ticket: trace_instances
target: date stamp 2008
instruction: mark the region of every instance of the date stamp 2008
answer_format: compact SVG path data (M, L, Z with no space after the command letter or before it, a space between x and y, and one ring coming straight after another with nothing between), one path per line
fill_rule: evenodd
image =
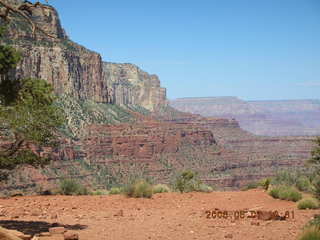
M207 210L206 212L205 210L206 218L211 219L235 219L235 220L251 218L252 219L256 218L259 219L266 219L264 218L272 219L276 219L283 220L290 219L288 218L294 219L295 217L294 211L283 211L283 212L276 210L267 211L245 210L228 211L226 210Z

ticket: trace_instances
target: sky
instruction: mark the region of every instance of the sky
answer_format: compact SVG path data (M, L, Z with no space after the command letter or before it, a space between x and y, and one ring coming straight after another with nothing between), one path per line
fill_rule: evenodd
M134 0L101 1L57 0L48 1L58 9L62 24L70 38L74 41L101 54L104 61L135 64L147 72L158 75L161 81L161 85L167 89L168 98L222 96L236 96L246 100L305 99L320 99L320 0L314 0Z

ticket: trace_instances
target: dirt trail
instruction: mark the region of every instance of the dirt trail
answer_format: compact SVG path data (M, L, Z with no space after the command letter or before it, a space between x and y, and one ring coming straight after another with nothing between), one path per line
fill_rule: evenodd
M0 199L0 225L4 227L15 227L25 231L45 231L50 223L59 223L78 232L81 240L122 240L167 239L178 240L183 239L187 240L196 239L202 240L209 239L230 239L253 240L261 239L268 240L293 240L297 237L305 223L309 221L318 210L297 210L296 203L273 199L260 189L242 192L186 193L188 194L171 193L157 194L151 199L131 199L120 195L112 196L45 196L19 197L8 199ZM280 212L290 211L290 217L285 221L266 221L248 218L236 220L220 218L208 219L205 211L214 209L234 211L247 209L256 210L276 210ZM34 224L30 221L39 221Z

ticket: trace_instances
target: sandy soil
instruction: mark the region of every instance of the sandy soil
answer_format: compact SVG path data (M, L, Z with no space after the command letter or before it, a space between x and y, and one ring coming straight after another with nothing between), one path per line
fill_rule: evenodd
M184 239L188 240L195 239L230 239L253 240L262 239L267 240L296 239L302 228L319 210L297 210L296 203L273 199L260 189L243 192L186 193L188 194L171 193L155 194L152 199L137 199L127 198L121 195L109 196L47 196L17 197L9 199L0 199L0 225L7 228L15 228L26 233L46 232L52 223L57 223L52 226L64 225L69 229L75 230L79 235L81 240L105 240L109 239L116 240L173 239L177 240ZM215 209L233 211L249 209L254 210L276 210L282 213L290 210L290 218L284 221L265 221L247 217L236 220L231 216L227 219L221 218L207 218L206 211L214 211Z

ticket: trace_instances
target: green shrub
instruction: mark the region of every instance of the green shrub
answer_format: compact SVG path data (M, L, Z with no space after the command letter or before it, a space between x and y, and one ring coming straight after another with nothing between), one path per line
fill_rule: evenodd
M204 192L208 193L213 192L213 188L210 186L202 183L200 184L198 189L195 190L199 192Z
M272 178L272 182L271 180L272 185L283 185L292 186L296 184L297 178L297 173L294 173L286 171L280 171L282 172L278 172L276 176Z
M163 184L158 184L154 186L153 187L153 192L154 194L159 193L163 193L170 192L170 189L167 185Z
M185 192L190 192L195 191L200 188L199 187L201 183L201 181L197 179L197 173L194 172L190 170L185 170L178 175L175 181L175 188L182 193Z
M109 194L113 195L120 194L122 193L122 189L119 187L112 187L109 192Z
M296 186L298 190L307 192L312 190L312 185L308 177L304 176L301 176L297 179Z
M260 186L264 188L262 189L268 190L271 182L271 179L269 178L264 178L266 179L262 179L258 184Z
M98 190L91 192L91 195L106 195L109 193L105 190Z
M320 231L319 227L313 226L311 227L309 227L303 231L303 232L299 238L299 240L319 240L320 238Z
M279 199L277 198L284 200L293 201L295 202L300 200L301 198L302 200L302 194L295 189L295 188L287 186L277 186L270 190L269 195L270 195L274 198Z
M138 181L134 181L131 185L130 183L125 189L125 193L128 197L143 198L151 198L153 193L153 191L152 187L149 183L144 180L136 180Z
M78 183L73 180L69 179L64 179L60 184L60 186L59 193L63 195L88 195L89 193L89 192L86 187Z
M317 200L313 198L309 198L307 199L303 199L299 201L297 206L299 210L300 209L317 209L319 208L319 204Z
M276 199L280 198L279 197L280 188L278 187L274 187L276 188L272 188L269 192L269 195Z

